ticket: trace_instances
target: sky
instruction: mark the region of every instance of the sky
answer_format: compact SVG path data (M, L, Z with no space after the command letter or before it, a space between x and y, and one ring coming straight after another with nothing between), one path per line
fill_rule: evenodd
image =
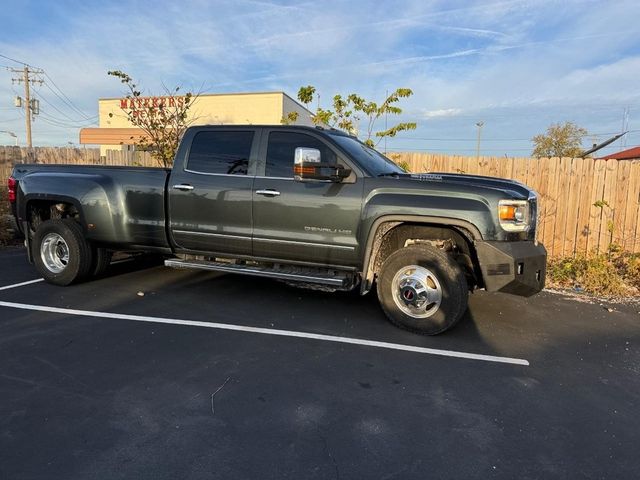
M604 140L626 128L631 132L601 152L610 153L640 144L640 1L515 0L476 2L415 0L373 2L358 0L302 2L258 0L212 1L74 1L24 0L4 9L0 36L0 130L15 132L21 144L25 144L24 114L12 104L15 96L24 94L22 85L12 84L13 74L5 67L22 68L21 62L44 69L44 85L33 85L42 110L33 125L34 145L65 145L78 143L79 127L97 125L98 98L124 96L123 86L106 72L119 68L138 80L147 94L158 94L164 85L209 93L264 91L283 91L294 97L301 85L314 85L320 94L320 106L329 107L332 95L355 93L378 102L398 87L412 88L414 95L400 103L404 113L396 120L417 122L419 127L378 145L378 149L476 155L477 123L482 122L481 155L530 156L533 138L553 123L571 121L589 130L583 146ZM14 138L0 132L0 144L12 144Z

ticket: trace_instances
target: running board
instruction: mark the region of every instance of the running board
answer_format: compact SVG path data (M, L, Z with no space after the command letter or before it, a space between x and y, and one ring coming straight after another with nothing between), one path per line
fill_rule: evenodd
M347 275L323 275L316 273L296 273L282 269L272 269L253 265L251 266L226 263L201 260L166 259L164 263L167 267L186 269L196 269L248 275L292 281L327 285L339 288L343 288L347 285L349 278Z

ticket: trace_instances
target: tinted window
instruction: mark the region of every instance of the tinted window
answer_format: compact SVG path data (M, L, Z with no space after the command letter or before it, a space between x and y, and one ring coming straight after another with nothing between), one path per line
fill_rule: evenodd
M407 173L391 160L380 153L352 137L337 135L333 135L333 139L352 156L357 160L360 165L372 175L375 176L382 174L394 172L401 173Z
M187 166L189 170L202 173L246 175L248 170L249 157L254 133L249 131L204 131L196 134L194 138L190 149Z
M307 134L287 132L271 132L269 135L266 163L266 176L292 178L294 161L295 149L298 147L306 147L319 149L321 153L321 161L324 163L336 163L336 155L329 147L319 140Z

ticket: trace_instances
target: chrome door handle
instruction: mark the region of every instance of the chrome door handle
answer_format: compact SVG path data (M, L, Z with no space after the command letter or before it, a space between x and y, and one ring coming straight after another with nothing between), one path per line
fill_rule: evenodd
M279 196L280 194L280 192L272 189L264 189L260 190L256 190L256 192L255 193L259 195L270 196Z
M186 191L192 190L195 188L191 185L185 184L178 184L173 186L173 189L181 190Z

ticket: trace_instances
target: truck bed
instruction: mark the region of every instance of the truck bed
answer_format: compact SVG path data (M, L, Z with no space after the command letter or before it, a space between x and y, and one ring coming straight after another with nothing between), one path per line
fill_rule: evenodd
M28 213L29 203L47 199L47 197L66 198L75 203L83 213L87 231L87 238L97 243L106 245L159 247L168 248L169 244L166 234L165 192L170 169L160 168L92 165L27 164L15 165L12 176L20 183L23 194L18 203L18 220L24 219Z

